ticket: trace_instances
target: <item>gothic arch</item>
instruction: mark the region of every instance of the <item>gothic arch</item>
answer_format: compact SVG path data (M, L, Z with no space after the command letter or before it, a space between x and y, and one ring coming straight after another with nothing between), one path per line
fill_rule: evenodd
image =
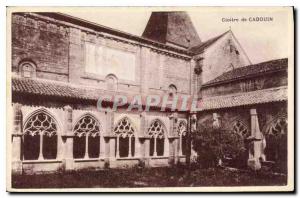
M154 119L150 124L148 128L147 135L150 136L150 156L156 157L157 156L164 156L165 154L165 143L167 139L167 129L164 124L160 119Z
M27 115L26 116L24 119L23 129L22 130L24 134L24 128L30 119L31 118L37 114L42 113L46 114L47 115L52 118L55 122L57 127L57 133L60 133L61 125L61 123L57 120L53 114L53 113L46 109L47 108L42 107L42 108L37 109Z
M126 116L125 116L118 121L114 127L114 133L116 136L116 156L117 158L124 157L130 157L134 156L135 152L135 144L136 132L137 132L136 128L131 120L131 119Z
M246 138L250 136L251 136L251 131L250 131L248 126L241 120L238 119L234 121L231 126L232 126L232 131L237 134L238 134L244 138Z
M157 119L152 120L149 125L148 127L147 134L147 135L152 136L156 135L159 136L164 135L162 136L167 137L168 133L167 128L164 123L164 122L159 119L159 118L155 118ZM160 130L161 131L158 131L159 128L157 127L161 127ZM155 126L153 125L156 125L156 123L159 125ZM161 132L160 133L159 135L157 132ZM163 133L162 135L161 133L162 131ZM151 128L152 126L153 127L155 128ZM151 130L151 129L152 129L152 133Z
M183 120L181 120L180 122L179 120L177 131L178 129L179 143L179 153L180 157L182 155L186 155L187 149L187 121Z
M77 119L74 123L74 125L72 130L73 132L77 129L75 129L77 124L84 118L88 117L95 121L95 124L98 125L99 129L99 135L102 131L102 126L100 122L93 114L89 113L85 113L78 118Z
M77 119L73 128L74 137L73 144L73 154L74 158L98 158L100 155L100 140L101 136L102 128L100 123L96 117L89 113L86 113Z
M179 136L184 135L186 135L187 131L187 122L184 120L180 120L178 123L178 134Z
M288 140L287 141L288 133L288 127L287 118L284 116L277 116L277 117L270 122L269 122L267 127L265 131L264 132L264 143L265 141L264 150L264 156L267 161L271 161L275 162L276 168L277 168L279 172L283 172L286 173L287 171L287 166L288 144L287 146Z
M50 112L43 108L35 111L28 115L25 122L23 126L22 147L22 155L24 160L37 160L52 159L56 159L58 154L58 142L59 130L60 128L58 123L55 119Z
M123 116L125 117L120 118L116 123L114 126L114 132L117 136L117 133L121 133L126 132L125 128L124 130L121 128L122 129L118 128L123 121L126 121L124 122L125 125L125 122L126 122L131 125L128 127L132 127L129 129L134 136L137 131L135 126L131 119L127 116ZM115 132L118 130L119 129L119 132Z

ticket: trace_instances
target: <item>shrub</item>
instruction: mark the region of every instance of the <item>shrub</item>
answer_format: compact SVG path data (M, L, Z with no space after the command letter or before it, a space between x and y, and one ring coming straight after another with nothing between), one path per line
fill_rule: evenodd
M209 128L203 128L196 133L192 134L192 142L193 148L197 153L198 156L197 161L200 166L204 168L212 167L216 167L220 161L225 162L229 165L235 167L243 167L247 164L247 160L248 156L247 150L244 146L243 138L239 135L233 132L219 129Z

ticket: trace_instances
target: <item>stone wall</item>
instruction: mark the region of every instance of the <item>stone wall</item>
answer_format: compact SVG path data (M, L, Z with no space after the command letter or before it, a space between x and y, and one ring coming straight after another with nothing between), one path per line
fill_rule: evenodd
M202 83L205 83L213 79L227 71L231 70L231 69L240 67L250 65L250 62L246 55L237 41L231 32L229 32L213 44L207 48L201 56L203 57L202 78Z
M249 78L245 78L241 80L237 80L212 86L202 87L201 92L203 97L222 95L223 95L242 92L253 91L262 89L275 88L273 87L287 86L287 72L279 71L280 72L275 72L261 76L253 77ZM273 77L276 76L276 78Z
M33 19L32 17L24 15L13 15L12 22L12 71L18 73L19 71L19 64L23 61L31 61L36 64L37 77L42 78L63 81L68 81L68 68L69 46L69 39L66 27L51 23L48 23L42 20L37 19Z
M212 127L213 121L213 113L217 113L222 129L227 130L232 130L233 125L235 121L239 120L251 131L251 120L250 109L256 109L260 128L261 132L264 133L269 125L280 116L286 117L287 113L287 104L283 102L279 102L277 103L267 104L245 107L239 107L224 109L209 111L199 112L197 117L198 121L197 125L198 125L200 132L202 127Z
M37 77L42 78L61 81L67 81L76 84L92 86L103 89L107 89L107 76L110 75L114 76L117 90L123 92L139 92L161 94L166 93L170 84L175 85L179 94L191 94L191 57L166 49L161 49L157 47L117 36L110 34L99 32L63 21L58 21L41 15L29 13L13 14L12 23L12 71L18 73L20 63L25 60L33 62L36 66ZM97 50L90 52L95 54L95 63L93 62L96 72L88 72L86 66L91 54L87 52L87 44L95 46ZM134 61L126 60L129 58L134 58Z

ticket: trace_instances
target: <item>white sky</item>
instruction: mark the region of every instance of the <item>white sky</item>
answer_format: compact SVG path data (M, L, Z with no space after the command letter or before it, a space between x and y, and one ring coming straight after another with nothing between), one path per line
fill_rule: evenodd
M170 9L183 11L183 10L187 9L193 23L202 41L206 40L227 31L230 27L237 38L248 55L252 63L256 63L273 59L289 57L288 56L292 49L287 48L289 47L288 41L293 41L289 38L292 21L288 18L292 16L288 14L287 9L278 8L272 9L254 8L218 8L214 7L188 8L175 8ZM75 9L64 11L64 13L78 17L103 25L116 29L140 36L141 36L149 18L152 10L160 10L161 8L123 8L87 8ZM256 16L269 17L273 17L273 22L222 22L222 18L241 18L258 17Z

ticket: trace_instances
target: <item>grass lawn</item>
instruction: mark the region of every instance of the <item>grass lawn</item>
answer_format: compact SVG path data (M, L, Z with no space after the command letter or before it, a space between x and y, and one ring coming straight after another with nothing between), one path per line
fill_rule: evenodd
M111 187L176 187L209 186L243 186L286 185L287 178L283 175L279 175L263 172L259 172L232 170L219 168L201 169L197 169L189 171L183 167L161 167L159 168L154 168L144 169L140 168L103 170L95 171L89 170L65 173L57 173L38 175L21 175L12 177L12 186L15 188L76 188Z

